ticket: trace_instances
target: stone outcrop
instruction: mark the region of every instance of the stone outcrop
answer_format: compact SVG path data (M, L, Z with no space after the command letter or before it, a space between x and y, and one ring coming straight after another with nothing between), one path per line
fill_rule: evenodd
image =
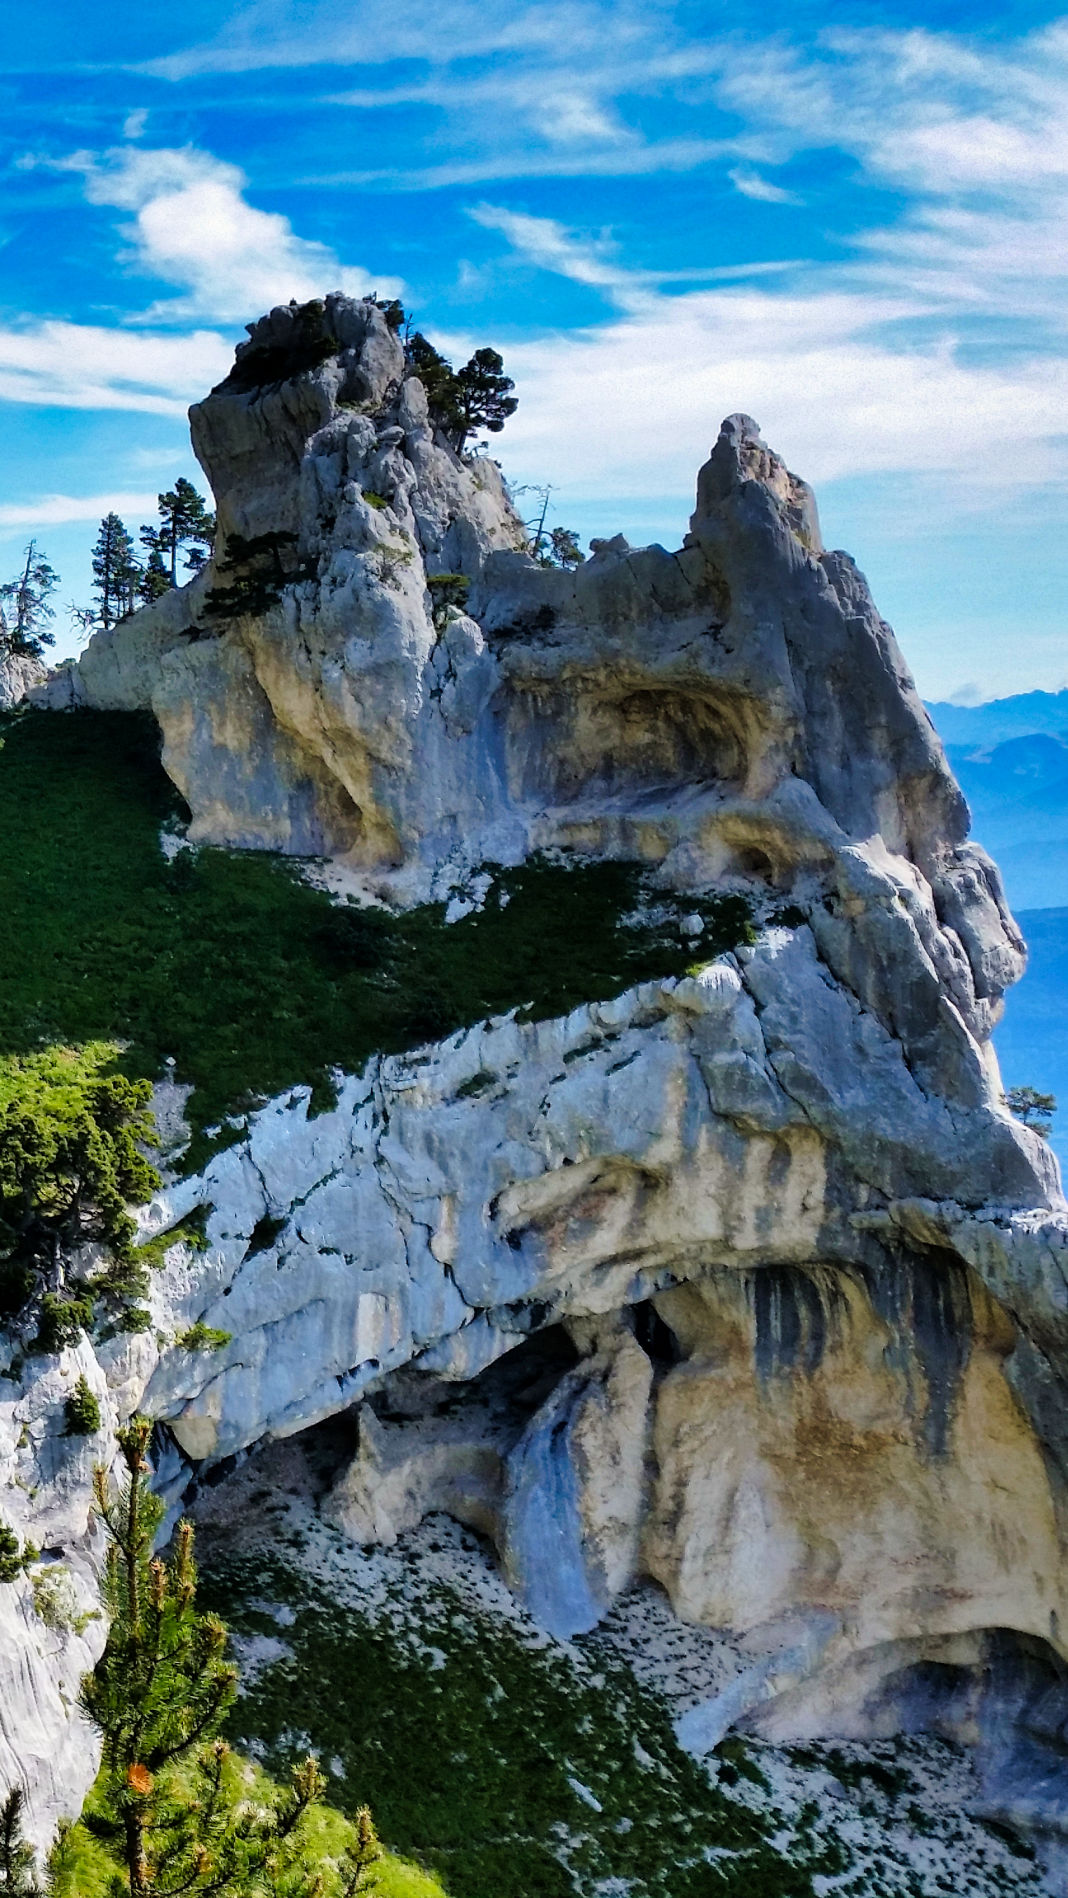
M40 660L28 656L6 653L0 648L0 712L10 711L23 702L31 691L41 685L46 676L46 668Z
M265 1106L237 1144L141 1213L147 1237L207 1207L208 1253L175 1247L154 1286L154 1330L109 1351L107 1376L123 1410L141 1402L167 1431L170 1491L255 1443L354 1409L353 1453L328 1510L358 1540L391 1540L431 1509L448 1509L492 1538L515 1590L555 1633L589 1629L636 1576L654 1577L682 1617L729 1630L752 1664L686 1719L695 1751L738 1723L778 1736L887 1731L917 1721L984 1738L1001 1788L1012 1783L1021 1720L1048 1776L1001 1804L1040 1833L1065 1825L1068 1280L1068 1221L1049 1149L1005 1111L989 1036L1024 947L891 634L849 557L822 549L814 500L741 415L728 418L700 478L691 529L678 553L606 541L573 573L533 562L494 462L455 456L429 424L424 396L378 308L331 297L320 311L277 310L253 328L230 378L193 412L194 442L217 495L221 541L203 577L93 642L47 702L152 709L196 839L322 854L387 901L442 895L544 847L644 859L666 891L745 890L757 916L755 940L701 968L538 1024L507 1016L340 1079L337 1106L311 1119L305 1089ZM218 1350L190 1353L167 1343L197 1319L231 1336Z

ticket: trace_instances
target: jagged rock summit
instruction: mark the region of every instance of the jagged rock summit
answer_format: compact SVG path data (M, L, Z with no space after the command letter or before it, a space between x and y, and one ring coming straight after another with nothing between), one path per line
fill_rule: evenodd
M306 1090L264 1107L231 1149L141 1214L146 1235L208 1205L208 1253L177 1247L155 1285L155 1328L100 1358L119 1410L142 1403L170 1432L174 1492L225 1456L356 1407L353 1449L328 1510L357 1540L387 1540L441 1507L491 1535L514 1589L555 1633L588 1629L636 1578L653 1578L682 1617L730 1631L743 1658L733 1682L687 1716L686 1741L700 1752L736 1723L775 1736L880 1733L924 1723L984 1741L991 1809L1035 1830L1055 1857L1068 1810L1063 1761L1068 1715L1066 1220L1055 1163L1044 1143L1005 1111L990 1035L1024 948L894 640L851 559L822 549L814 500L741 414L727 419L699 479L691 530L677 553L607 540L573 573L534 562L494 461L455 455L429 424L425 396L379 308L334 297L256 323L227 380L192 411L194 446L216 493L220 540L203 576L103 635L45 689L45 703L152 710L196 840L322 855L391 903L465 892L539 849L644 860L667 900L731 889L751 900L753 937L691 973L584 1006L559 1021L495 1020L343 1080L335 1109L310 1119ZM221 1350L193 1357L157 1342L198 1319L233 1335ZM37 1441L11 1455L23 1482L44 1466ZM15 1441L30 1387L0 1399Z

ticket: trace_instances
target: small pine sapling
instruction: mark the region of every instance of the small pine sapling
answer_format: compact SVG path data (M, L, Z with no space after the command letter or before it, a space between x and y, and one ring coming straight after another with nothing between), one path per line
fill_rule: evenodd
M24 1560L17 1535L7 1524L0 1522L0 1584L10 1584L17 1580L24 1568Z
M378 1889L378 1880L375 1867L383 1855L369 1808L365 1806L358 1809L354 1818L355 1839L353 1844L345 1853L339 1866L342 1881L340 1898L359 1898L359 1894L372 1893Z
M64 1436L90 1436L99 1431L101 1424L101 1415L99 1403L89 1384L85 1374L78 1377L74 1390L65 1400L65 1423Z
M316 1882L300 1862L303 1815L323 1795L324 1779L313 1759L294 1769L290 1788L267 1804L252 1804L227 1744L215 1736L236 1691L237 1670L226 1658L227 1632L219 1618L197 1611L192 1524L179 1524L175 1554L169 1563L152 1556L152 1542L164 1508L147 1486L150 1421L137 1416L117 1434L127 1479L116 1495L103 1468L95 1473L96 1505L110 1540L103 1590L111 1621L108 1642L97 1668L83 1681L82 1706L102 1737L101 1806L84 1823L106 1842L123 1867L119 1890L134 1898L173 1898L177 1893L234 1898L254 1893L270 1898L310 1898Z

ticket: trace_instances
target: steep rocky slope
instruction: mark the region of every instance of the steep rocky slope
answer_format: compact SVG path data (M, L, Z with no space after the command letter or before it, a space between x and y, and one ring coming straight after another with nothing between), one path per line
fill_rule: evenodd
M325 856L335 886L395 905L437 895L455 916L499 896L499 869L542 849L643 861L671 926L693 943L693 968L535 1022L521 1007L341 1078L334 1108L312 1116L306 1088L266 1104L227 1150L141 1212L146 1237L206 1208L207 1252L176 1244L153 1287L154 1328L95 1354L119 1411L141 1403L164 1427L160 1480L175 1499L232 1456L355 1407L352 1452L322 1511L357 1543L388 1542L442 1508L490 1538L517 1597L556 1636L592 1629L638 1578L659 1584L682 1619L727 1631L743 1662L687 1709L685 1739L703 1754L734 1725L779 1740L929 1727L979 1743L988 1804L1039 1837L1052 1865L1067 1821L1064 1376L1068 1223L1048 1148L1005 1113L989 1037L1024 948L897 648L849 557L822 550L814 500L741 415L729 418L700 476L691 532L677 554L607 541L573 574L532 562L494 462L455 456L428 425L424 395L376 306L333 298L256 324L228 380L192 412L194 442L217 497L220 545L201 579L97 639L43 694L48 704L152 711L165 763L191 809L190 839ZM0 1396L28 1525L45 1502L56 1438L19 1430L46 1411L39 1372L22 1369ZM64 1730L61 1689L12 1670L0 1733L18 1756L20 1706ZM703 902L745 894L755 923L727 954L702 959ZM210 1353L175 1350L174 1335L197 1318L230 1337ZM38 1799L42 1824L79 1780L59 1763ZM40 1648L20 1583L16 1655Z

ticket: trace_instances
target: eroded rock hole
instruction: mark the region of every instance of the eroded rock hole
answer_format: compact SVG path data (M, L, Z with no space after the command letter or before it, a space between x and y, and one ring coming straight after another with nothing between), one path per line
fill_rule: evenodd
M634 1337L652 1363L655 1371L665 1372L681 1362L684 1355L676 1335L657 1310L652 1300L645 1300L631 1308L629 1316Z

